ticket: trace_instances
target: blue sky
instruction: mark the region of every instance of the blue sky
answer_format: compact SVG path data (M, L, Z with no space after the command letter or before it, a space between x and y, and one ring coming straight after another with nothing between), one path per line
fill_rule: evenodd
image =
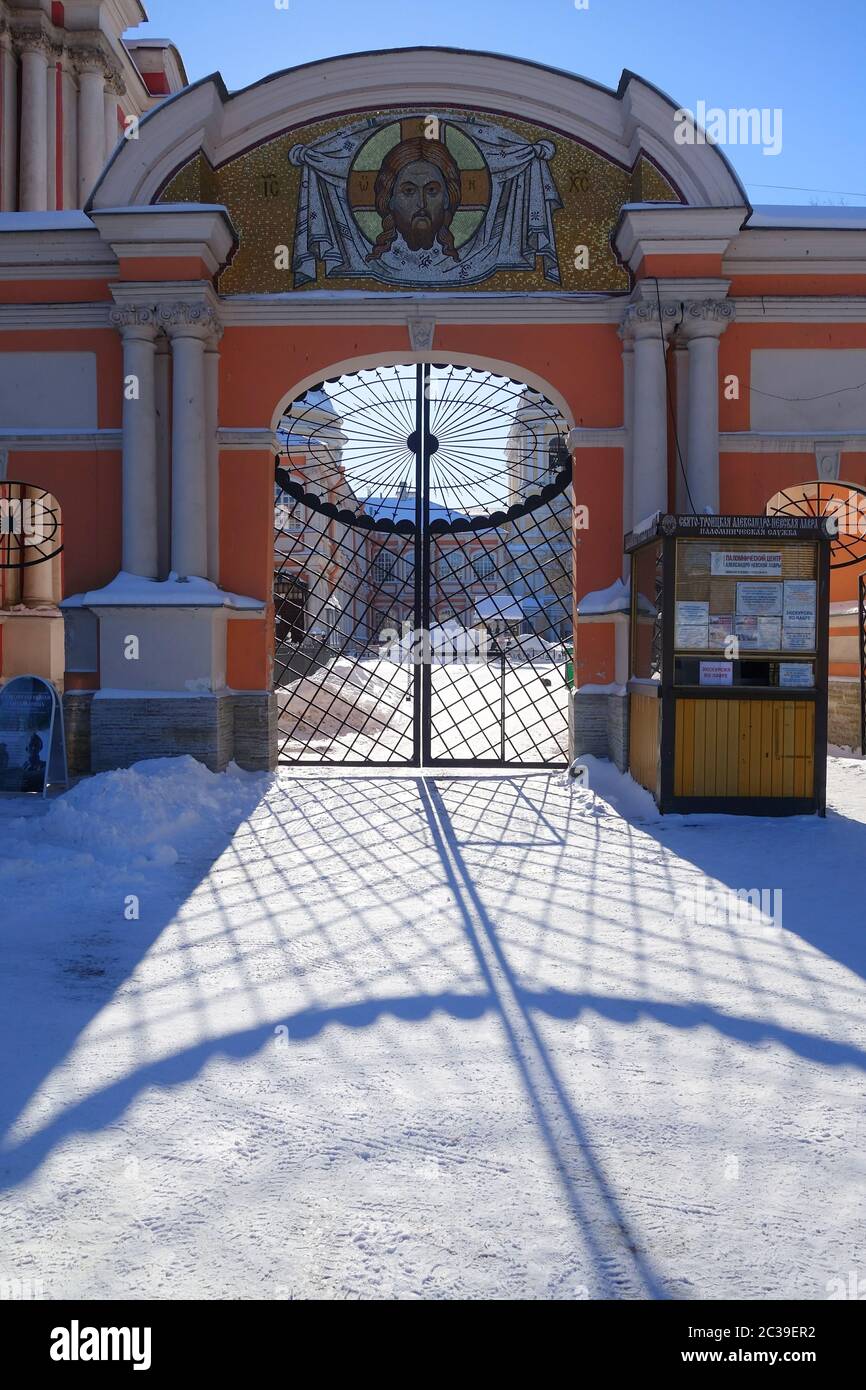
M615 88L622 68L632 68L692 111L702 99L709 108L765 107L782 111L782 152L765 156L759 147L736 146L727 150L754 203L840 203L866 208L866 0L724 0L716 4L695 0L589 0L588 10L576 10L575 0L329 0L291 0L288 12L276 9L274 0L144 0L152 21L135 32L171 38L180 49L191 81L219 69L230 89L246 86L273 71L340 53L423 44L482 49L519 56L567 69Z

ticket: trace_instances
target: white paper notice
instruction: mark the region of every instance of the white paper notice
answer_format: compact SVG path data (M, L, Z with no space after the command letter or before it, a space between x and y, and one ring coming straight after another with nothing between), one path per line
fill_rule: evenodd
M708 646L712 648L723 647L734 632L734 618L732 614L712 614L709 619L708 632Z
M711 551L711 574L731 576L782 576L782 552L752 551Z
M700 669L699 680L700 686L732 686L733 663L724 661L720 662L702 661L698 664Z
M815 631L814 626L798 628L793 628L786 625L783 630L782 643L782 650L789 651L813 651L815 647Z
M737 583L737 613L744 616L753 615L782 615L783 584L779 583L741 583Z
M782 648L786 650L814 650L816 640L816 581L793 580L784 582L783 623Z
M705 601L684 601L676 603L676 620L675 643L677 647L688 649L699 649L706 648L708 644L708 631L709 603Z
M814 684L813 667L811 663L801 662L787 663L782 661L779 666L779 684L783 687L801 687L812 688Z
M735 633L741 647L745 648L754 649L758 647L758 617L750 616L748 617L737 617L735 625L736 629Z
M765 650L779 650L781 646L781 617L757 617L757 648Z
M784 598L783 611L785 623L790 621L814 623L816 608L816 582L812 580L798 580L784 581Z

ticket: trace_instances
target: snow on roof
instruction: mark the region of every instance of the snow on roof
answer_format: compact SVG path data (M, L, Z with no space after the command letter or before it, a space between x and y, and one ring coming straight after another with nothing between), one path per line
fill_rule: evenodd
M803 229L866 229L866 207L797 205L756 205L744 226L744 230L776 228Z
M403 494L392 496L373 496L363 499L363 506L368 515L387 518L397 522L404 520L415 522L416 510L416 500L414 494ZM466 513L455 511L431 500L429 506L430 521L439 520L449 521Z
M609 588L588 593L581 598L578 605L580 614L584 616L588 615L627 611L630 606L630 587L619 577Z
M0 213L0 232L17 232L83 230L96 231L93 222L83 211L76 210L60 211L14 212Z
M215 584L203 578L192 576L183 580L173 571L165 581L156 581L121 571L110 583L100 589L92 590L63 601L60 607L134 607L189 606L224 607L236 609L264 609L264 603L260 600L223 591Z

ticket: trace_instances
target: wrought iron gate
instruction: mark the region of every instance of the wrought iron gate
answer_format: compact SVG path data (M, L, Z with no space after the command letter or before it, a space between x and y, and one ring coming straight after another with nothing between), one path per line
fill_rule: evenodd
M281 422L282 453L276 460L275 594L284 609L275 659L281 762L382 766L556 766L567 762L572 598L571 464L562 420L553 404L532 387L488 373L445 363L377 368L323 382L294 403Z

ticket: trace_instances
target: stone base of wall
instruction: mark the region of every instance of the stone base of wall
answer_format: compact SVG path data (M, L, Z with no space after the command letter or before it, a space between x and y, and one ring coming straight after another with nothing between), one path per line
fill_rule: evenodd
M234 696L228 695L158 697L101 697L97 694L91 703L91 772L95 773L128 766L142 759L191 755L215 772L222 772L232 759L234 740Z
M67 693L63 696L63 711L68 770L70 778L82 777L89 774L91 767L91 711L93 692Z
M858 677L848 678L832 677L829 681L828 714L828 741L835 745L849 747L854 750L860 750L861 740L860 715L860 682Z
M611 693L582 693L578 691L572 696L572 724L571 741L573 758L590 755L611 760L621 772L626 770L628 753L628 695Z
M232 697L234 702L234 761L243 769L253 771L270 771L276 766L278 753L278 711L276 694L239 694Z

